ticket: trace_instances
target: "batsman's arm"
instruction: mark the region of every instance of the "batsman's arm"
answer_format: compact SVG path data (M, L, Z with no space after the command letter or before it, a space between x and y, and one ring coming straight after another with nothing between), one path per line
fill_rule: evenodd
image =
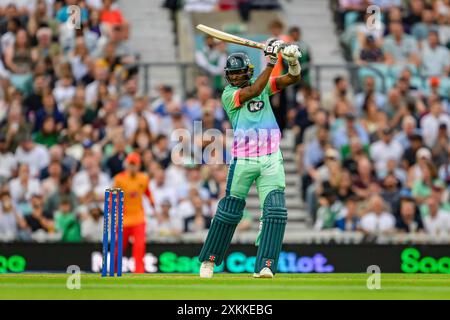
M270 78L270 76L274 66L270 64L268 64L266 68L258 77L254 83L249 86L240 89L239 94L239 99L240 105L249 100L260 95L266 86Z
M265 88L269 80L274 67L276 65L278 58L278 53L283 44L283 42L275 38L269 38L266 42L264 49L264 54L267 58L268 63L266 69L262 72L254 83L247 87L240 89L239 96L239 101L240 105L249 100L260 95Z
M301 78L300 75L292 75L289 73L286 74L282 76L280 76L275 79L276 83L276 87L280 90L281 90L287 87L292 84L294 84L300 81Z
M288 45L282 49L282 55L283 59L287 61L289 66L288 73L282 76L276 78L276 85L279 90L281 90L292 84L296 83L300 81L301 75L301 67L299 61L301 54L298 47L295 45Z

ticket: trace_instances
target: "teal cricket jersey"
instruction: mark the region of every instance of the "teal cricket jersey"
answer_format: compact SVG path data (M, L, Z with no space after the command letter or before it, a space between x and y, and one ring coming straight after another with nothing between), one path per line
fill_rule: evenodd
M260 95L242 104L239 100L239 93L241 88L229 85L224 90L222 96L222 105L228 116L234 130L233 139L233 144L231 152L233 157L255 157L270 154L278 151L281 138L281 133L271 107L269 97L279 91L274 77L272 77Z

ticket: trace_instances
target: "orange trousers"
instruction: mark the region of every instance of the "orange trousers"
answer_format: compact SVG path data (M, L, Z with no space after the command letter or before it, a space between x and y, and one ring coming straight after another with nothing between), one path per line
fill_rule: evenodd
M144 262L144 257L146 252L146 248L145 223L143 223L138 225L129 227L123 227L123 252L128 248L130 238L133 238L132 255L135 261L135 273L145 273Z

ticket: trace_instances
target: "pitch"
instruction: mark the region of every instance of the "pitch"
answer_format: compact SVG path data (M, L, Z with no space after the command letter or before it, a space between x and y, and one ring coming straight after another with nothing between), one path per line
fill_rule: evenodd
M182 300L205 299L235 299L239 300L252 299L361 299L450 299L450 275L426 274L381 274L381 290L369 290L366 285L368 274L279 274L273 279L254 279L248 274L216 274L213 279L201 279L196 275L161 274L147 275L125 275L121 278L102 278L97 274L81 274L81 290L68 290L66 284L69 274L6 274L0 276L0 299L164 299L178 299Z

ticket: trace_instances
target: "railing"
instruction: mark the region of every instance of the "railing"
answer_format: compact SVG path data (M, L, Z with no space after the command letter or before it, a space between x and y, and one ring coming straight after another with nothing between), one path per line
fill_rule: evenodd
M188 79L196 74L207 74L201 68L194 63L189 63L165 62L161 63L153 62L138 62L139 72L143 74L143 85L142 89L144 94L149 94L152 88L150 88L150 82L152 75L152 71L156 68L179 68L181 75L180 84L181 82L180 94L183 98L186 96L186 92L192 89L189 84ZM348 63L346 64L316 64L308 66L312 72L312 84L321 92L321 86L322 72L335 69L346 69L349 73L351 82L356 91L362 90L358 75L358 70L361 68L371 69L381 80L381 89L384 94L387 90L386 80L382 72L369 65L360 66L354 63Z
M360 68L368 69L374 72L381 80L381 91L386 94L387 88L386 81L385 77L382 72L381 72L373 66L367 65L362 66L354 63L347 63L345 64L316 64L309 67L314 71L315 80L314 81L315 87L321 91L321 72L325 70L336 69L341 69L345 68L349 72L351 81L353 87L357 92L362 90L361 82L359 81L358 72Z
M151 69L156 68L179 67L181 74L181 88L182 92L181 93L184 98L185 96L187 85L187 69L190 68L196 69L199 67L194 63L140 63L139 66L141 71L143 71L144 77L143 89L146 94L148 94L150 90L150 86Z
M303 229L300 231L286 231L284 238L284 243L309 244L371 244L394 245L402 244L403 245L421 244L450 245L450 234L443 234L435 235L423 233L404 233L373 235L367 235L358 231L354 232L331 229L319 231L308 229ZM155 243L202 243L207 236L207 230L197 232L185 233L178 236L162 236L152 233L146 236L147 241ZM31 238L34 242L43 243L53 243L60 242L61 237L61 233L46 233L41 230L34 233ZM234 237L232 243L245 244L253 244L258 234L257 230L250 231L237 231ZM10 237L0 236L0 243L11 243L16 241L15 237Z
M424 233L402 233L387 235L367 235L362 232L355 232L343 231L335 229L329 229L320 231L308 230L294 231L296 232L289 231L285 232L284 241L286 243L311 244L373 244L396 245L400 244L404 245L421 244L436 244L446 245L450 244L450 234L433 235ZM146 240L159 243L202 243L206 236L207 231L202 231L193 233L185 233L178 237L162 236L151 234ZM247 244L253 243L259 231L253 230L251 231L240 231L235 233L232 243Z

